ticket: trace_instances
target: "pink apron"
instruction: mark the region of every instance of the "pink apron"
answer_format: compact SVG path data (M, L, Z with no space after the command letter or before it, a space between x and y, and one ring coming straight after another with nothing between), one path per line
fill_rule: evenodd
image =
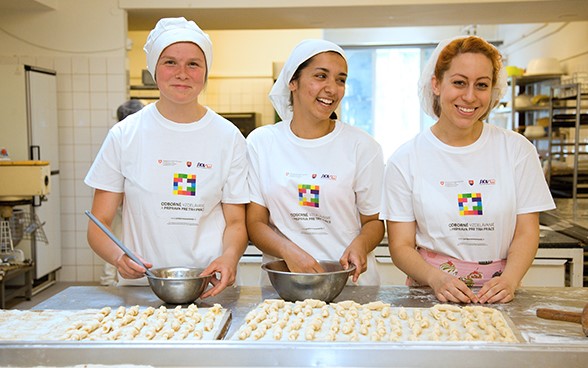
M427 263L441 270L457 277L470 287L480 287L491 278L501 275L506 265L506 260L475 262L465 261L439 253L434 252L423 248L416 248ZM409 277L406 283L409 286L422 286Z

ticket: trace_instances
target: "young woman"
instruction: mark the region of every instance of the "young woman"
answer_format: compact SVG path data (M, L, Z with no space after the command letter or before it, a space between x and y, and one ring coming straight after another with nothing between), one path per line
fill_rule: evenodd
M270 93L270 100L283 121L274 125L258 128L247 137L251 169L249 178L252 203L247 208L247 222L250 239L264 254L264 261L277 258L284 259L292 272L323 272L316 260L338 260L346 269L351 263L357 267L352 279L361 284L379 284L373 250L380 242L384 233L383 221L378 220L384 160L380 147L367 133L331 118L344 95L347 75L347 63L342 49L333 43L322 40L304 40L293 50Z
M202 298L215 295L234 282L238 262L247 244L245 221L245 205L249 200L246 178L248 165L245 139L234 125L197 101L205 85L212 60L212 45L208 36L194 22L181 18L165 18L160 20L149 35L144 48L147 55L147 65L160 91L160 99L120 122L111 129L85 180L86 184L96 189L91 212L109 227L119 204L123 201L123 243L143 259L148 267L179 266L204 267L203 274L220 275L220 279L213 278L214 287L203 293ZM120 285L130 284L133 279L140 279L140 284L147 284L143 277L145 269L131 260L90 221L88 229L88 241L93 250L106 261L117 267Z
M409 276L408 285L429 285L441 302L462 302L499 303L512 301L517 287L533 261L539 242L539 212L555 208L542 172L536 148L522 135L483 122L506 90L506 80L498 50L483 39L471 35L443 42L436 49L424 70L419 83L422 108L439 121L398 149L390 158L386 167L381 218L387 220L389 247L393 262ZM476 294L470 286L480 287Z

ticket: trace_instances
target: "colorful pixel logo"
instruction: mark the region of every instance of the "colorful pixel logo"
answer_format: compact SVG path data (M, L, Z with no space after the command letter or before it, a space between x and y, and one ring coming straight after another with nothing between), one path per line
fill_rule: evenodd
M298 191L299 205L302 206L314 207L319 208L319 185L298 184Z
M173 183L173 195L193 196L197 195L196 194L196 174L189 174L175 173Z
M482 202L482 198L481 193L465 193L461 194L458 194L458 202L460 214L461 216L482 215L483 213Z

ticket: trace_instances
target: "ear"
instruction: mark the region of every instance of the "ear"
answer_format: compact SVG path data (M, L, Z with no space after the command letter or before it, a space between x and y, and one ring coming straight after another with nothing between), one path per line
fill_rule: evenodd
M298 89L298 80L293 80L289 82L288 86L290 91L293 92Z
M434 95L439 96L440 94L440 83L436 77L437 76L433 76L431 79L432 90Z

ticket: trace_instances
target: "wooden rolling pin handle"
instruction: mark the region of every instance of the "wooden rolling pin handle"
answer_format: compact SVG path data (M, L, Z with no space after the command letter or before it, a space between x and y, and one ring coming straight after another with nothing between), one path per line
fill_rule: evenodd
M582 318L581 320L582 315L581 313L564 311L542 308L537 308L536 314L538 317L546 319L564 321L578 323L582 323Z

